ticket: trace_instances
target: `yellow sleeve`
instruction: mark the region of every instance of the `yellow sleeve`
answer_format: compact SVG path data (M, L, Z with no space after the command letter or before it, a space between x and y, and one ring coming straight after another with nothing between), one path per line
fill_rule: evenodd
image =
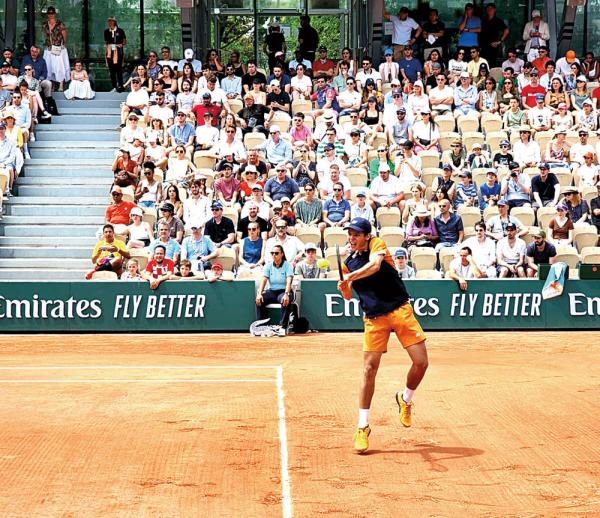
M114 246L115 246L120 250L118 251L124 250L122 251L128 252L128 249L126 245L123 241L115 239L114 242Z

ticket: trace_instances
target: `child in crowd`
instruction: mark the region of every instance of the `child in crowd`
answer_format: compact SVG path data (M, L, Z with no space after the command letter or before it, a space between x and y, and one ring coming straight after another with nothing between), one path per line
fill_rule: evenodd
M143 280L139 271L139 263L137 259L128 259L127 266L127 271L122 274L121 279L123 281L139 281Z

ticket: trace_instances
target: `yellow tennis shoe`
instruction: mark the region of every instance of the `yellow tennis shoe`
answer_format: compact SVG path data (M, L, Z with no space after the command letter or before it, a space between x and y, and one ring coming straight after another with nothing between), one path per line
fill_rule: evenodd
M365 426L367 427L362 428L358 428L353 437L354 443L354 447L357 453L363 453L367 451L369 443L368 438L371 432L369 425Z
M404 401L400 392L396 393L396 401L399 407L400 423L405 427L411 427L412 423L412 411L413 403L408 404Z

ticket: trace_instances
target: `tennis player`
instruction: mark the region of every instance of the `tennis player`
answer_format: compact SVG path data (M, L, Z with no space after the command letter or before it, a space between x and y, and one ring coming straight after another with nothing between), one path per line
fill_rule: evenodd
M384 242L381 238L371 236L372 227L368 220L359 217L353 219L344 227L348 232L348 239L351 252L343 264L344 278L338 282L338 288L346 300L352 298L352 289L357 292L364 315L363 376L359 396L359 413L358 428L354 436L354 448L359 454L367 451L370 432L368 417L375 386L375 380L383 352L387 352L387 344L392 330L411 358L413 364L408 372L405 389L396 393L396 399L399 409L400 423L407 428L412 425L412 398L428 367L428 358L425 342L426 336L414 315L404 283L397 274L393 260Z

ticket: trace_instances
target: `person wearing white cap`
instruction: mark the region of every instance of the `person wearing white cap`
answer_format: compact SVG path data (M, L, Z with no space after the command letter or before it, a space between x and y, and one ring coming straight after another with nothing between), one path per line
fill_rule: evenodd
M428 105L420 110L421 119L416 121L412 128L412 140L414 144L414 151L417 155L423 151L439 151L438 142L440 138L440 133L438 124L434 120L430 109Z
M412 121L418 118L423 111L430 108L429 99L428 95L425 93L422 81L418 80L413 83L413 92L409 95L405 106L407 111L407 117Z
M203 271L210 268L210 261L218 256L219 253L217 248L210 238L202 234L206 223L201 220L192 219L187 222L188 229L191 229L191 234L184 238L181 247L181 259L190 261L193 271Z
M400 182L396 176L390 174L390 167L384 162L379 164L379 175L372 180L370 188L370 204L375 211L379 206L388 207L398 206L402 212L403 207L404 191Z
M492 164L488 153L482 150L482 144L478 142L474 142L471 147L471 154L468 156L467 161L468 166L471 170L479 168L489 168Z
M179 60L177 67L178 75L181 76L182 74L183 66L187 63L191 64L193 68L194 72L197 76L201 74L202 65L201 61L195 58L195 51L191 48L186 48L184 51L184 59Z
M526 43L525 47L525 51L528 61L532 61L539 57L538 49L542 46L546 46L550 38L549 24L541 19L541 13L537 8L531 12L531 20L525 26L523 32L523 39Z
M274 79L269 83L270 91L267 96L266 106L270 109L266 121L267 126L277 117L277 119L287 121L291 119L290 115L291 99L289 94L282 89L279 79Z
M367 203L369 195L369 188L363 187L356 192L356 202L352 204L351 209L350 219L352 220L358 217L368 220L374 226L375 220L374 211L369 203Z
M458 117L461 115L477 115L479 118L479 113L476 108L476 104L479 98L479 93L476 87L471 84L471 77L468 72L462 71L459 76L459 83L454 92L454 103L455 105L454 116Z
M583 110L576 110L576 114L575 126L573 129L579 130L580 129L586 129L589 131L596 132L598 128L598 112L594 109L594 105L592 100L588 98L583 101Z
M310 242L305 244L305 257L296 264L294 271L295 279L309 279L326 278L328 267L319 267L317 259L317 247L314 243Z
M281 137L281 129L276 123L269 126L269 138L254 148L258 150L264 150L266 159L273 167L281 162L286 163L291 163L293 154L291 145Z
M130 212L130 216L132 223L128 225L122 235L128 235L129 237L127 244L128 248L143 248L149 245L154 236L152 228L148 222L143 221L143 209L139 207L133 207Z

